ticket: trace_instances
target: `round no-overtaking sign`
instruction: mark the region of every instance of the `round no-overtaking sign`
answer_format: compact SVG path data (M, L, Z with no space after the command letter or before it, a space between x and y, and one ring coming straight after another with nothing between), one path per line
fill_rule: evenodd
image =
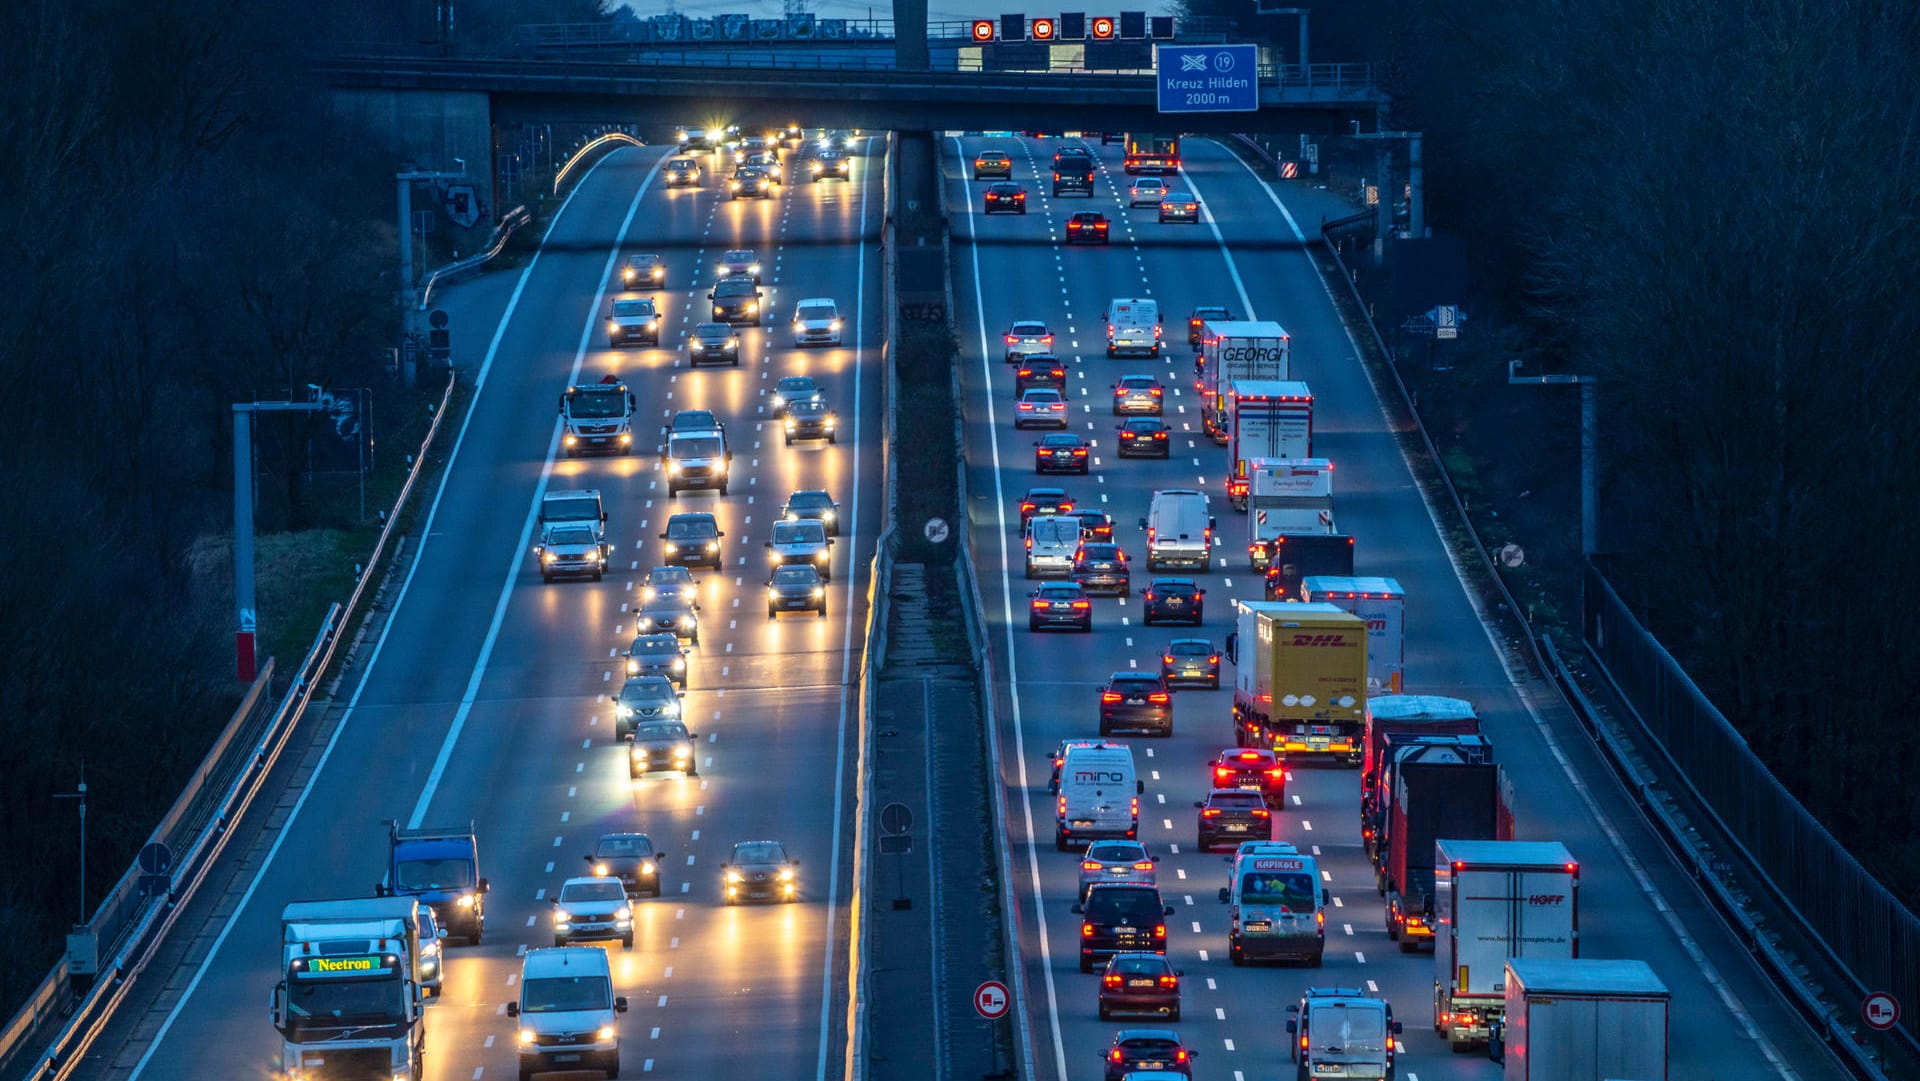
M979 985L973 995L973 1003L979 1015L988 1020L998 1020L1006 1015L1010 1006L1010 994L1004 982L990 980Z

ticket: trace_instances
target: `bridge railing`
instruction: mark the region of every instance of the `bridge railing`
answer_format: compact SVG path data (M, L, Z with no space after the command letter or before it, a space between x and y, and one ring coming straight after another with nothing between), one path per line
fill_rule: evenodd
M516 27L508 49L513 51L565 49L595 50L605 48L686 44L724 46L759 42L770 45L793 46L847 42L891 43L896 37L894 19L878 18L747 20L730 36L717 19L659 18L614 22L522 24ZM1218 16L1176 17L1174 41L1225 41L1236 34L1233 20ZM928 41L972 43L971 20L929 20L926 33ZM778 22L779 35L764 38L757 25L771 25ZM1152 44L1142 39L1127 39L1115 45ZM1056 45L1089 44L1083 41L1052 41ZM1043 44L1033 41L995 44Z

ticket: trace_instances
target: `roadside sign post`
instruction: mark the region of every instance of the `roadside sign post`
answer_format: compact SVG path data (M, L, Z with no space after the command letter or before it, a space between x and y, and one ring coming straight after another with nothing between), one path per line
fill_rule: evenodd
M1005 1078L1013 1075L1010 1066L1003 1067L1000 1060L997 1022L1008 1017L1011 1006L1011 995L1005 983L995 980L989 980L978 985L973 994L972 1001L977 1013L988 1022L992 1069L985 1077L991 1079Z
M1880 1059L1883 1064L1886 1059L1886 1033L1898 1024L1901 1016L1900 1002L1891 994L1886 992L1873 992L1864 997L1861 1008L1862 1017L1867 1026L1878 1034Z
M1253 112L1258 110L1258 47L1254 45L1158 45L1154 47L1158 113L1167 114L1226 112Z
M893 802L884 806L880 813L880 824L883 835L879 840L880 852L895 854L896 880L896 894L891 907L896 910L912 909L912 900L904 894L904 856L911 851L911 837L909 833L913 822L911 810L905 803Z

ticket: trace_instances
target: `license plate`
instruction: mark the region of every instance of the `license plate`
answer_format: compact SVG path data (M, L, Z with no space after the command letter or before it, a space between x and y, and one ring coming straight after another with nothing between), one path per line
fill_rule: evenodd
M1128 986L1133 987L1146 988L1150 988L1154 986L1154 981L1150 979L1133 979L1128 981Z
M1144 1070L1158 1070L1166 1068L1166 1063L1158 1060L1143 1060L1136 1063L1135 1065Z
M1329 742L1329 737L1325 736L1310 736L1307 741L1311 744L1324 745Z
M1067 602L1052 602L1052 608L1056 610L1071 610L1071 604Z
M578 1053L564 1053L551 1056L551 1060L556 1063L567 1063L578 1062L582 1060L582 1055Z
M1247 824L1243 823L1227 823L1225 828L1229 832L1245 832L1248 828Z
M1260 791L1261 785L1256 781L1243 781L1236 786L1238 790L1253 791Z
M1175 597L1170 597L1167 602L1171 607L1177 607L1183 604L1184 602L1183 598Z
M1246 929L1250 932L1265 932L1269 930L1271 925L1268 921L1249 921L1246 925Z

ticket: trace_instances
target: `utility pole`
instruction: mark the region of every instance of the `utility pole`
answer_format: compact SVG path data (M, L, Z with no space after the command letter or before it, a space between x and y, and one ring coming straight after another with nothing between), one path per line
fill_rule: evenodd
M256 644L257 618L254 571L254 537L252 419L255 412L318 412L326 407L317 400L319 387L310 387L310 401L297 403L289 401L234 403L234 551L235 597L237 613L236 642L236 676L241 683L252 683L257 671Z
M1582 554L1590 559L1597 551L1597 379L1592 376L1557 374L1521 377L1516 373L1524 361L1517 358L1508 361L1509 385L1579 385L1581 393L1580 423L1581 427L1581 512Z
M410 360L419 354L417 319L417 276L413 246L412 184L418 181L445 182L466 178L466 162L457 156L454 160L459 166L459 172L408 169L396 174L398 211L399 265L398 286L402 308L403 332L403 357Z
M84 994L91 986L98 972L98 932L89 925L86 882L87 818L87 785L84 779L84 761L81 762L79 783L71 793L54 793L52 798L77 800L80 828L79 859L79 918L68 934L67 963L69 986L77 994Z

